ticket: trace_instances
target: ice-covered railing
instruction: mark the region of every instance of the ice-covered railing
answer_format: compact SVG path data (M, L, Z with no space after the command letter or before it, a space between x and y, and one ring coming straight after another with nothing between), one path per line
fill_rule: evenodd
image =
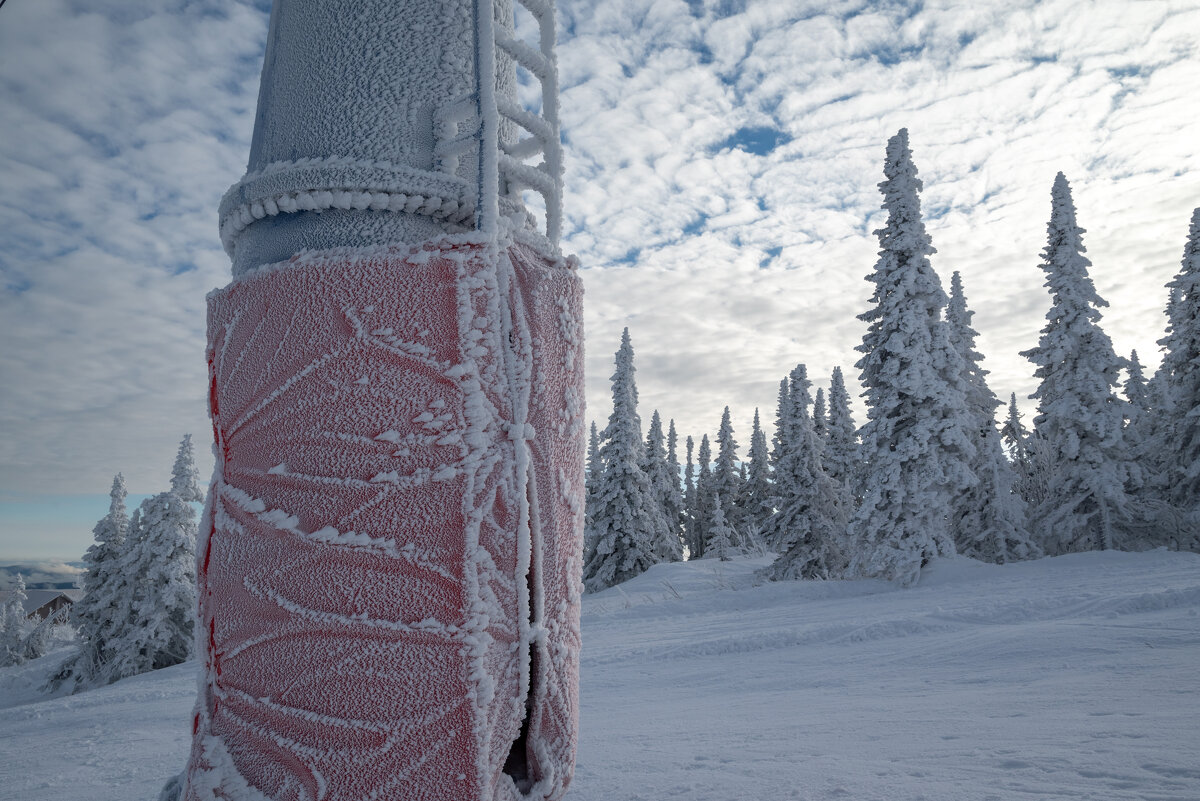
M554 50L555 36L554 3L550 0L515 0L535 19L538 30L538 43L535 47L511 35L512 25L496 25L500 7L496 0L477 0L477 62L479 74L478 114L481 122L479 227L488 231L500 213L499 200L502 196L519 206L522 189L530 189L540 194L545 202L545 237L556 248L561 234L562 204L562 150L559 138L557 66ZM527 110L498 90L497 81L484 80L485 74L499 77L498 50L510 58L518 68L529 72L541 85L541 114ZM500 138L501 119L511 122L526 135L511 143L502 142ZM535 165L524 161L539 154L543 160Z

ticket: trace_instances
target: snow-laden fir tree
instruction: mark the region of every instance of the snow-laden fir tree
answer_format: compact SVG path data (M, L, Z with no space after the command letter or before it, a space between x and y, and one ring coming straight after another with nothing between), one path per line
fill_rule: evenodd
M705 556L709 558L715 558L721 561L730 561L734 551L733 541L735 536L732 528L729 524L724 512L720 494L716 493L713 497L713 510L709 530L709 536Z
M1143 417L1150 413L1149 390L1146 378L1136 350L1132 350L1127 365L1127 376L1123 387L1127 404L1126 411L1128 424L1134 428L1140 422Z
M1151 406L1149 387L1136 350L1132 350L1126 365L1126 378L1123 385L1125 404L1125 437L1127 458L1137 465L1138 470L1131 470L1126 486L1127 493L1133 500L1151 502L1155 501L1162 470L1160 457L1161 449L1156 445L1155 412ZM1143 507L1142 514L1149 510Z
M1052 207L1041 265L1053 301L1037 347L1021 352L1036 365L1035 375L1041 382L1033 397L1040 401L1033 428L1044 446L1051 466L1043 495L1030 509L1032 529L1048 555L1123 547L1134 521L1125 488L1131 477L1124 433L1124 404L1115 394L1123 361L1116 356L1109 338L1100 327L1100 309L1109 305L1098 294L1088 273L1090 262L1086 257L1069 185L1063 173L1057 174L1052 191Z
M787 422L790 412L790 400L789 395L790 379L786 377L781 379L778 393L774 431L772 437L772 447L770 455L772 469L776 468L784 453Z
M185 434L180 444L172 470L171 491L184 501L203 503L205 499L200 485L198 472L194 458L194 452L190 434Z
M864 355L858 362L868 404L868 420L859 433L865 465L859 492L862 501L850 527L859 545L852 568L857 575L886 578L907 586L918 580L922 567L936 557L955 554L947 513L955 499L978 481L969 467L975 459L975 441L963 425L966 391L963 368L941 315L948 299L927 257L935 251L922 223L918 193L922 187L909 149L907 131L903 129L888 142L881 192L888 215L885 227L876 231L880 244L879 258L868 280L874 283L873 308L859 317L870 325L858 350Z
M27 640L32 628L26 617L24 606L27 600L26 586L22 575L18 573L13 587L0 607L0 667L4 667L23 664L27 657Z
M1168 499L1184 513L1191 516L1190 527L1194 534L1191 544L1180 543L1181 547L1200 550L1200 207L1193 212L1180 270L1168 285L1171 297L1167 309L1168 325L1165 337L1158 341L1163 351L1162 372L1166 398L1163 404L1167 420L1162 437Z
M761 427L759 411L756 407L754 415L751 439L748 455L747 479L742 486L738 504L742 511L743 521L749 539L757 539L773 513L775 492L769 460L770 459L766 437Z
M784 451L774 474L778 507L766 527L766 542L781 554L763 573L769 579L826 579L843 576L848 558L846 551L847 498L842 490L825 472L822 465L823 443L816 433L809 410L811 382L807 379L806 367L802 363L790 374L789 405L785 419Z
M113 478L108 514L93 527L94 542L84 556L83 597L71 607L71 618L77 629L78 652L66 662L54 679L55 684L70 682L74 689L82 689L95 683L113 654L113 637L124 628L129 618L133 587L128 583L132 577L123 568L129 524L125 502L127 491L123 475L119 473Z
M689 545L689 559L698 559L704 556L709 532L714 511L713 498L711 460L711 445L706 433L701 439L697 454L697 467L694 488L694 504L689 508L693 523L692 541Z
M652 414L651 422L645 444L643 467L649 481L653 499L657 504L666 524L661 533L663 538L655 543L655 551L656 561L680 561L683 557L683 549L677 526L675 522L677 518L672 503L673 492L677 491L677 474L672 474L664 447L664 436L659 412L655 410Z
M598 496L597 489L602 475L603 465L600 454L600 444L596 423L591 421L586 466L585 489L585 508L584 547L583 551L585 564L591 557L595 548L595 531L593 523L596 501Z
M693 438L689 435L686 439L686 463L684 471L684 526L683 531L684 543L690 560L692 554L696 553L699 536L698 522L695 515L696 506L698 502L695 478L696 471L694 460L695 444Z
M1019 472L1028 459L1027 448L1028 432L1021 419L1020 413L1017 405L1015 393L1010 393L1010 400L1005 421L1001 429L1002 440L1010 459Z
M827 440L828 431L826 405L825 396L823 388L817 388L815 395L812 418L814 430L823 442Z
M840 367L833 367L827 415L827 435L823 463L827 474L838 484L843 487L847 495L852 499L859 469L859 462L857 434L849 403L849 395L846 389L842 372Z
M684 503L680 485L681 467L678 457L678 436L673 418L668 423L667 446L667 465L670 478L667 497L664 503L664 508L667 519L676 540L679 544L678 549L679 555L677 559L682 559L683 534L685 522Z
M711 492L724 498L724 510L726 519L733 530L740 531L743 515L735 503L740 494L741 482L737 461L737 450L738 444L734 438L729 406L725 406L721 418L717 435L717 454L712 471Z
M180 445L172 476L171 489L146 499L139 507L122 561L126 586L133 588L128 622L111 637L112 654L100 677L107 682L181 663L191 656L196 600L196 573L195 550L197 528L196 513L190 503L203 498L196 481L190 436L185 436Z
M1029 529L1029 509L1043 500L1050 473L1053 467L1045 441L1035 432L1029 431L1022 422L1020 412L1017 406L1015 393L1011 393L1005 422L1001 428L1001 440L1016 477L1014 490L1026 504L1026 522Z
M640 574L658 561L658 547L667 537L667 523L651 489L650 482L643 469L643 444L637 406L633 347L626 327L616 357L616 368L612 378L613 410L602 436L601 458L604 466L598 486L595 514L593 520L596 542L595 547L583 570L585 586L591 591L597 591L628 580Z
M952 276L950 297L945 316L949 336L959 355L966 379L966 428L975 435L976 457L970 466L978 479L977 484L955 498L950 514L952 531L958 553L978 560L1001 564L1041 556L1041 551L1033 542L1028 531L1025 503L1014 491L1018 478L1004 452L1002 440L996 428L995 413L1001 404L987 384L986 371L980 363L983 357L976 349L977 332L970 326L974 313L968 308L960 274L956 270Z
M1138 446L1134 456L1139 459L1144 475L1144 486L1139 499L1171 516L1186 519L1186 513L1170 503L1168 487L1169 465L1171 451L1167 443L1173 417L1167 382L1167 371L1160 367L1146 383L1146 396L1147 412L1143 415L1136 442ZM1164 544L1172 544L1164 539Z

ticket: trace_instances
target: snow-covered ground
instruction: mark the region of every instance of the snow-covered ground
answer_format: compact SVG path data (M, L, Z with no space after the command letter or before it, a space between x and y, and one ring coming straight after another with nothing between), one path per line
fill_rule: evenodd
M984 799L1200 799L1200 554L1158 553L1090 553L1001 567L960 560L941 562L913 589L899 590L875 581L753 585L752 572L764 560L660 565L632 582L585 599L581 750L570 801L853 799L980 801ZM0 760L0 799L118 801L153 799L164 779L182 766L188 746L188 719L195 692L195 665L184 665L69 698L39 699L37 684L61 654L0 672Z

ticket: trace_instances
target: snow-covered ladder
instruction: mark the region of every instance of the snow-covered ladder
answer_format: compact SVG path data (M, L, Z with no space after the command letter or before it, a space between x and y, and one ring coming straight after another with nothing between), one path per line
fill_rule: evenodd
M521 189L531 189L542 195L546 209L546 238L556 248L561 234L562 170L562 150L559 138L557 66L554 53L555 27L553 0L514 0L538 21L539 41L537 49L509 35L503 26L496 25L497 0L476 0L476 31L478 92L476 98L479 129L447 141L439 149L449 156L466 151L466 140L477 138L480 144L479 194L477 225L482 230L495 230L499 214L499 199L502 194L518 202ZM539 79L542 91L542 114L530 112L497 92L497 50L503 51L520 67ZM500 118L508 119L529 135L501 148L499 134ZM447 109L442 119L457 130L457 123L467 119L458 108L465 99ZM536 165L525 164L523 160L541 152L544 161Z

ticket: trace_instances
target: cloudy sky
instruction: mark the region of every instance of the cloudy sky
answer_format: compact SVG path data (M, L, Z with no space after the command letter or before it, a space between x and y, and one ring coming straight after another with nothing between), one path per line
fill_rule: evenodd
M1016 354L1035 343L1048 302L1038 264L1054 174L1061 169L1071 180L1098 291L1111 302L1103 323L1119 350L1156 365L1166 282L1178 267L1191 210L1200 204L1200 120L1194 100L1200 81L1200 1L804 2L797 0L559 0L563 135L567 151L565 250L580 255L586 288L590 417L608 417L607 381L622 326L632 329L644 418L657 407L686 434L712 432L726 403L745 447L755 406L770 420L779 378L801 360L820 384L839 363L850 378L875 255L884 143L906 126L925 187L923 202L942 280L961 270L994 391L1025 396L1034 388L1030 365ZM6 0L0 17L0 559L75 558L86 548L114 471L122 470L135 494L162 490L181 434L205 443L204 294L229 280L216 229L218 198L245 170L267 22L267 0Z

